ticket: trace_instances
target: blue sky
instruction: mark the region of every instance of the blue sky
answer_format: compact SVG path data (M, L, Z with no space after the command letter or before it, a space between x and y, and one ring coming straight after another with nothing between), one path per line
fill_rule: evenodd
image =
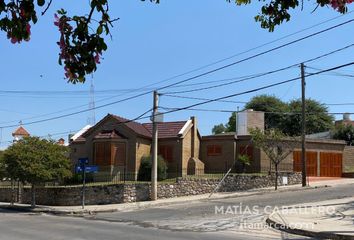
M247 6L240 6L222 1L207 0L189 1L162 1L159 5L137 0L133 1L110 1L111 17L119 17L112 30L113 39L108 41L108 49L98 70L93 76L95 90L117 90L110 93L96 93L96 106L131 96L135 92L129 91L120 96L122 90L140 88L209 64L283 37L341 15L330 8L318 8L314 14L310 12L315 8L314 1L305 2L304 10L293 11L292 20L279 27L272 33L260 28L253 18L259 12L259 3ZM90 100L89 93L91 75L85 84L68 84L64 78L63 68L57 64L58 48L56 42L60 35L53 23L55 10L64 7L71 13L80 14L89 12L87 1L64 1L55 1L45 16L41 17L36 25L32 27L31 42L13 45L7 39L5 33L0 32L1 68L1 90L46 91L74 91L78 93L61 95L57 94L26 94L0 93L0 128L9 125L16 124L21 120L25 123L86 109ZM194 80L188 83L199 83L265 72L297 63L353 43L354 39L353 22L328 32L254 59ZM329 75L319 75L307 79L307 96L325 103L354 102L352 78ZM211 90L178 95L195 97L212 98L240 92L298 76L300 72L298 67L276 74ZM161 86L178 81L244 58L353 18L354 14L350 13L319 26L203 69L157 85ZM61 119L25 126L32 135L45 136L58 133L77 130L85 126L90 113L83 113ZM139 98L96 110L96 120L102 119L108 112L128 118L134 118L152 107L152 94ZM182 111L164 116L166 121L183 120L193 115L198 116L200 132L204 135L209 134L213 125L227 122L230 113L221 113L190 111ZM247 101L253 96L266 93L275 95L285 101L300 97L300 81L234 98L233 101ZM353 61L353 47L341 52L311 63L309 66L324 69ZM162 96L160 105L166 107L183 107L199 101L180 99ZM241 109L243 104L227 103L212 103L199 108L235 110L238 105ZM16 127L2 128L0 148L5 148L12 139L11 133ZM354 112L354 106L329 106L330 112ZM189 90L197 86L166 89L162 92ZM353 66L337 71L343 73L354 74ZM43 117L32 118L37 116L63 110L72 109ZM66 138L66 134L52 136ZM80 94L76 91L88 91L84 94ZM349 5L349 12L354 8ZM308 73L316 71L308 69Z

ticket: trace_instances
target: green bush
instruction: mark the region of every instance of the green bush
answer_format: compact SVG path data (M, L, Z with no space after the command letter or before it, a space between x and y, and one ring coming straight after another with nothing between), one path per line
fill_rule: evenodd
M150 181L151 179L151 175L152 163L151 156L143 156L141 160L141 162L138 174L138 181ZM158 181L160 181L165 180L167 177L167 166L165 161L162 156L158 156L158 162L157 171L158 177L157 175Z

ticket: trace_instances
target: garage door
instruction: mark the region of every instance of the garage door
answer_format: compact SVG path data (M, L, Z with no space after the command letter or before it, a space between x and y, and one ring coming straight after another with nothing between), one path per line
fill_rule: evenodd
M320 168L320 176L327 177L341 177L342 175L342 154L340 153L335 153L321 152L320 155L320 161L321 159Z
M307 175L310 176L317 176L317 152L313 152L310 151L306 152L307 170ZM294 171L299 172L303 171L302 170L301 151L295 151L293 152L294 164Z

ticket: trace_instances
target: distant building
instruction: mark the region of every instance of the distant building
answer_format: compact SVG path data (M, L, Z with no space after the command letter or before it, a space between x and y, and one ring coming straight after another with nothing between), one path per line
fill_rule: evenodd
M343 118L344 119L335 121L335 125L336 127L340 125L350 125L354 126L354 121L351 120L350 115L349 113L345 113L343 114Z
M20 140L24 137L30 136L29 132L23 127L21 126L19 127L12 133L13 139L14 137L13 142L16 142Z
M58 145L64 146L65 144L65 140L62 138L60 138L57 142Z

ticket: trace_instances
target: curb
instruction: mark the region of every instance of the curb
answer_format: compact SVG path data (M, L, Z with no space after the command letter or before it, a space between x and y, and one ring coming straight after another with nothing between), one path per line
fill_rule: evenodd
M324 239L345 240L353 240L354 236L339 234L331 232L319 232L301 229L296 228L292 228L286 225L277 222L273 220L269 217L266 219L266 223L271 227L277 230L292 234L298 235L315 238L316 239Z

